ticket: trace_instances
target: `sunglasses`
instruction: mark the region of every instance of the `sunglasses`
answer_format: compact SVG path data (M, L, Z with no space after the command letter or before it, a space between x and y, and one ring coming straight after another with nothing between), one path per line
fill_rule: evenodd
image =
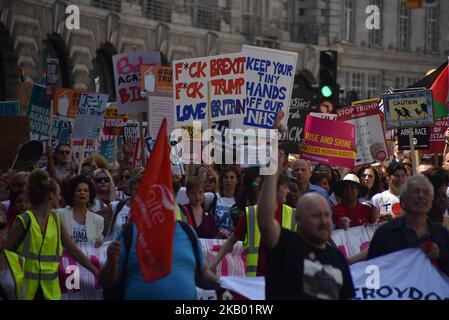
M109 183L110 181L108 177L103 177L105 178L95 178L95 182L98 183Z
M121 180L125 180L123 179L128 180L130 179L130 175L125 175L121 177Z
M70 151L67 151L61 150L57 152L64 155L69 155L70 153Z
M7 225L7 224L5 221L4 223L0 223L0 230L2 230L6 229Z

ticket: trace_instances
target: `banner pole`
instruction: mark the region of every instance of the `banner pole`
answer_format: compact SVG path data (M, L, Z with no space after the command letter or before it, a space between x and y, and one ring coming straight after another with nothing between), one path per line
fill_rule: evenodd
M410 151L412 163L413 174L416 173L416 160L415 155L416 157L415 150L413 140L413 128L408 128L409 140L410 147Z
M80 153L80 160L78 168L78 175L82 174L81 173L81 170L82 164L84 160L84 155L87 139L83 139L83 142Z
M113 164L115 167L115 163L117 162L117 137L118 136L114 135L114 151Z
M52 144L52 135L53 129L52 131L53 123L53 97L50 102L50 118L49 135L49 142L48 142L51 147Z

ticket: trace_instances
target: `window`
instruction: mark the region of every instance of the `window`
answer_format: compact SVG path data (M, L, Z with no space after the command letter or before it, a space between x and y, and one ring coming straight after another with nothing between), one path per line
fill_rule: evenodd
M364 74L362 73L354 72L353 74L352 72L351 90L356 91L360 100L365 98L365 91Z
M120 12L121 10L121 0L92 0L92 6L116 12Z
M430 51L438 51L438 8L426 8L426 49Z
M165 0L147 0L145 4L144 13L145 17L155 20L166 22L171 22L171 1Z
M382 13L382 0L371 0L370 4L377 6L379 8L380 20L380 24L379 29L373 29L369 30L369 44L372 46L378 46L378 47L382 46L381 31L382 25L382 19L381 21Z
M354 1L352 0L344 0L344 26L343 39L348 42L353 42L354 35L353 34L354 28L353 30L354 16L353 17L354 9Z
M381 79L380 75L368 75L367 80L367 98L375 98L380 96L381 90L381 85L380 81Z
M401 49L408 49L409 45L409 19L410 13L409 9L406 8L405 1L402 0L400 4L399 17L399 21L398 28L399 26L398 41L398 47Z
M402 89L407 87L407 80L405 76L400 76L395 78L394 88L397 89Z

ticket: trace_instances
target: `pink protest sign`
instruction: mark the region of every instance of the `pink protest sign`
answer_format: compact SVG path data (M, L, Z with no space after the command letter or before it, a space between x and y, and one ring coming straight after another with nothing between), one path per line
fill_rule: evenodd
M146 98L141 96L140 91L140 67L142 64L149 65L154 65L161 66L161 61L160 52L126 52L128 53L118 54L113 56L113 65L118 109L119 113L132 113L147 112L147 105Z
M354 124L323 119L311 116L307 116L305 127L304 136L305 146L300 149L301 158L312 161L327 164L349 168L353 168L356 155L355 134L355 128Z

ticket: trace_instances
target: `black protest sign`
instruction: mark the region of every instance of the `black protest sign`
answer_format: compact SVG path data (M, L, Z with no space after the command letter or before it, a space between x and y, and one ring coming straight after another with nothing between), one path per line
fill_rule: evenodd
M430 144L429 127L417 127L413 129L413 138L414 146L415 150L425 150L429 149ZM409 137L407 128L398 129L398 144L399 150L410 150Z
M29 118L26 116L0 116L0 151L1 157L0 164L0 168L4 170L10 169L18 151L19 146L25 143L30 140L30 129Z
M288 128L287 132L282 135L281 141L285 146L288 152L295 154L299 153L298 149L298 145L304 135L304 128L307 116L310 112L313 104L312 98L307 96L303 96L299 97L297 96L292 98L289 111L288 124Z

